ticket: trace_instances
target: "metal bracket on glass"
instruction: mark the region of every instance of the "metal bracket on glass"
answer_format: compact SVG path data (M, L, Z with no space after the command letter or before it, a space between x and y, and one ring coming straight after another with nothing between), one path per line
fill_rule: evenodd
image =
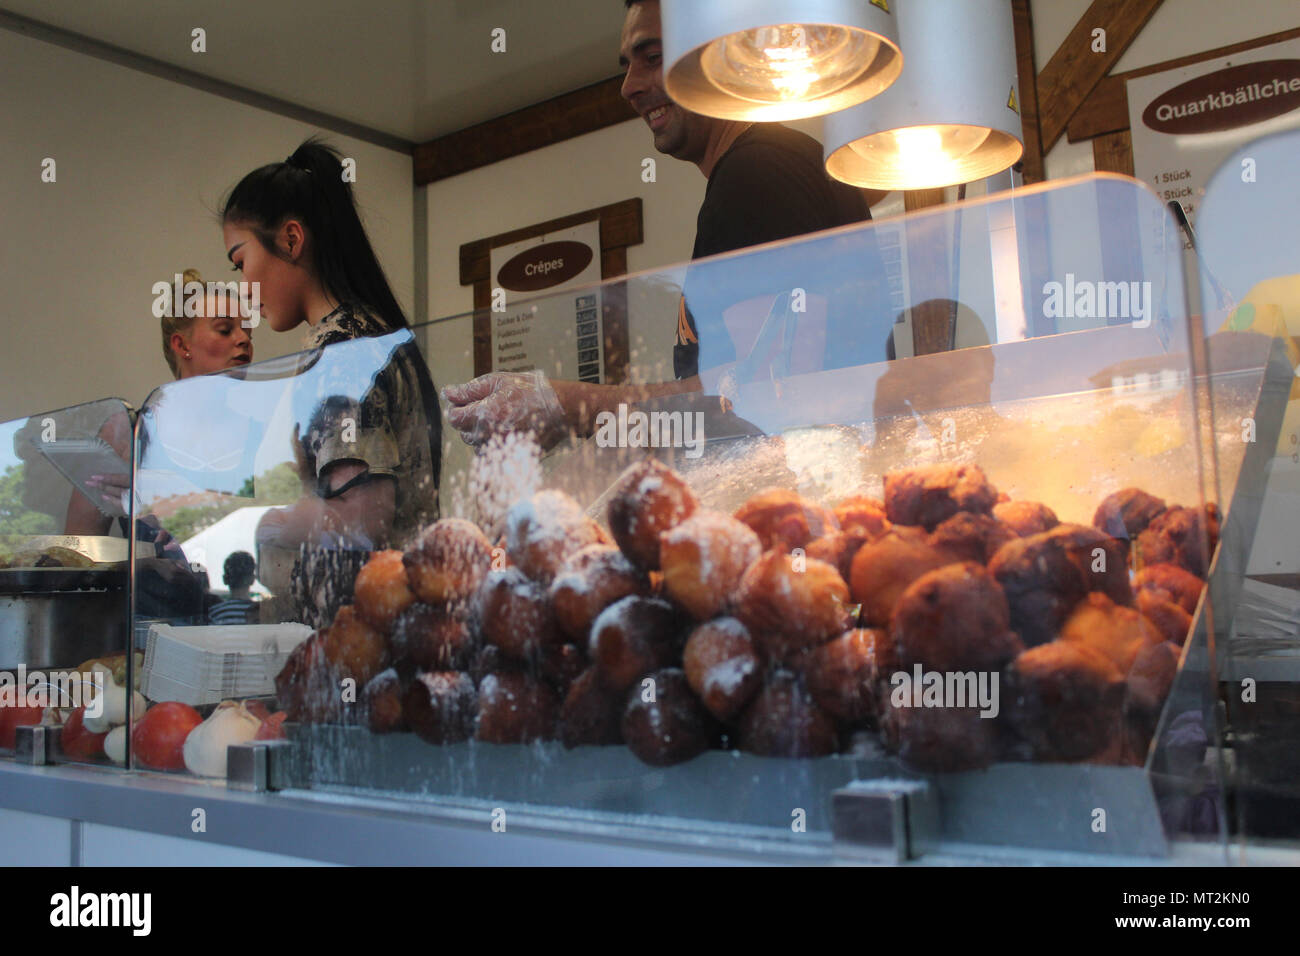
M15 758L17 762L41 765L53 763L54 750L56 737L52 732L53 728L42 725L17 726L15 741Z
M261 792L279 790L293 786L290 770L290 757L294 743L283 739L255 741L229 746L227 753L227 784L238 789Z
M939 829L937 794L925 781L895 779L855 782L831 794L831 829L837 850L900 862L918 857L937 840Z

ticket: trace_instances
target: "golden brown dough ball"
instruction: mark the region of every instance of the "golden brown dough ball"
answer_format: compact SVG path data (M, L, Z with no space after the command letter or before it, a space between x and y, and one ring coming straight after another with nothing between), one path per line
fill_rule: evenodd
M354 590L354 604L357 610L373 627L386 634L390 632L394 619L416 600L409 587L401 551L389 550L375 553L357 574Z
M388 666L389 651L385 636L369 624L350 604L340 609L325 636L323 646L324 657L337 672L340 679L351 677L359 688Z
M992 515L1012 530L1018 536L1025 537L1050 530L1060 523L1058 517L1052 509L1039 502L1021 500L1004 502L994 505Z
M708 710L721 721L729 721L739 712L763 684L763 668L748 630L737 618L723 617L700 625L694 629L686 643L683 655L683 668L688 683Z
M507 658L517 661L527 661L543 647L563 643L563 636L557 625L546 593L542 585L527 578L519 568L489 572L479 590L475 603L476 616L483 639L498 647Z
M997 759L998 739L995 719L982 717L976 707L896 707L885 705L881 713L882 735L889 750L896 750L902 762L912 769L927 773L951 773L978 770L990 765Z
M610 501L607 516L611 532L618 546L633 564L645 571L659 570L660 565L660 535L693 515L699 506L694 493L680 476L657 460L648 458L629 467L619 479Z
M884 478L885 505L889 520L895 524L920 525L929 531L954 514L964 511L988 515L999 495L978 465L937 464L888 474Z
M1060 642L1082 644L1097 650L1111 661L1122 675L1127 674L1141 649L1146 646L1160 643L1164 639L1159 630L1135 609L1117 605L1101 592L1093 592L1080 602L1063 626L1060 635Z
M417 603L404 610L394 622L390 643L394 662L401 664L407 663L421 670L467 669L477 651L477 643L468 622L462 614L449 612L446 608Z
M824 562L808 558L798 562L804 569L799 571L793 556L778 550L770 550L753 563L742 577L736 602L736 615L753 633L769 659L780 660L824 642L846 630L853 622L854 614L850 609L849 589L835 568Z
M630 596L615 603L600 614L592 625L588 656L599 672L602 680L613 690L624 691L646 674L679 661L683 642L684 620L678 611L669 603L660 599Z
M833 513L821 505L809 501L792 491L776 488L762 492L746 501L734 514L735 518L749 526L758 536L764 550L776 549L786 551L797 547L801 548L814 539L838 529L838 523Z
M1176 675L1181 652L1178 645L1166 641L1159 644L1146 646L1141 649L1127 677L1124 707L1124 720L1129 752L1138 764L1145 761L1146 752Z
M410 588L420 602L432 605L457 604L468 600L474 595L492 564L492 545L476 525L464 519L444 518L427 527L403 555L403 562Z
M843 532L870 539L878 537L890 529L891 525L883 502L866 496L854 496L843 501L833 509L833 514Z
M1180 606L1166 599L1164 591L1141 590L1137 591L1137 609L1161 634L1166 641L1180 647L1185 643L1190 633L1193 621L1192 617Z
M511 507L506 516L506 550L514 565L530 578L548 586L564 563L572 554L591 544L609 543L606 534L595 521L588 517L573 498L559 490L543 490Z
M1092 522L1094 527L1113 537L1127 541L1134 539L1160 514L1167 508L1164 501L1137 488L1125 488L1106 497L1099 505Z
M1018 735L1028 742L1034 759L1048 761L1078 761L1093 756L1118 739L1125 688L1123 676L1107 656L1088 644L1059 640L1026 650L1012 664L1007 673L1007 719Z
M661 536L660 555L666 593L698 620L702 621L726 613L731 609L733 596L745 571L760 556L762 549L758 537L747 525L725 514L711 511L701 511Z
M1023 649L1020 640L1011 632L1007 602L996 580L980 563L968 562L946 566L924 574L910 585L900 598L893 614L891 632L902 669L909 670L918 663L928 670L948 672L998 670Z
M898 667L893 641L885 631L877 629L853 629L813 650L801 664L801 670L811 696L820 707L835 718L851 723L857 723L874 718L880 707L879 688Z
M1150 592L1179 606L1190 615L1195 613L1204 582L1200 577L1177 565L1166 563L1149 563L1135 574L1134 585L1137 592Z
M806 558L822 561L835 567L846 582L850 579L852 562L858 550L871 539L858 531L835 531L809 542L805 550Z
M1001 547L1018 536L1013 530L995 518L988 515L960 512L939 524L931 535L930 540L932 544L955 555L962 560L986 564Z
M863 624L874 627L888 627L897 600L910 584L924 574L958 560L956 556L928 542L926 534L918 528L909 528L896 525L891 531L862 547L853 558L850 577L852 599L861 605L860 619Z
M634 566L619 549L608 545L592 545L577 552L568 559L551 585L550 596L556 619L562 629L570 638L583 643L587 641L592 622L603 609L627 596L650 594L650 582L647 574Z
M456 743L468 740L474 735L475 723L479 708L476 689L468 674L457 671L420 672L410 683L403 701L403 712L406 722L417 735L427 742L437 745Z
M1210 559L1218 542L1219 524L1217 507L1212 504L1201 510L1177 506L1169 508L1154 519L1137 538L1143 564L1175 563L1196 576L1207 576Z
M389 668L372 678L364 687L362 697L362 710L365 715L368 726L372 733L385 733L398 732L406 729L403 717L403 701L404 693L400 679L395 669Z
M500 671L486 675L478 687L478 721L476 735L478 740L491 743L527 743L537 740L553 739L555 733L560 703L549 686L522 673L511 671Z
M568 750L579 746L604 746L622 743L621 725L625 695L608 688L600 678L596 669L592 667L586 670L571 683L561 709L559 728L560 740Z
M634 687L628 697L621 723L622 737L634 755L650 766L668 766L689 760L714 746L719 737L716 723L691 690L682 671L675 668L667 668L652 673L645 679L653 683Z
M738 725L738 743L741 750L763 756L792 757L817 757L835 753L839 748L838 730L832 717L818 706L796 675L782 671L771 675L767 683L742 713Z

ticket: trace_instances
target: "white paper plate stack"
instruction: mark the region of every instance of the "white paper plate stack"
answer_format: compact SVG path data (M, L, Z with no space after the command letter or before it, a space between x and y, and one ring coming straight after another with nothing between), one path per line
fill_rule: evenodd
M270 695L274 693L274 680L294 648L313 632L306 625L293 623L262 625L180 627L156 622L149 628L140 685L141 694L153 701L177 701L195 706L216 703L227 699Z

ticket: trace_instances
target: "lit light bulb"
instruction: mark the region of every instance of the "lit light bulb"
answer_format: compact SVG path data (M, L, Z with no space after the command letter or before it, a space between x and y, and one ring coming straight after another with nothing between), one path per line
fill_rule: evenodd
M901 128L855 141L851 145L852 150L872 164L896 171L897 187L906 188L908 183L950 184L967 181L970 168L969 158L976 153L990 136L990 130L985 127L960 125L935 125Z
M841 27L798 24L782 24L735 33L711 42L701 53L700 67L705 77L715 86L734 97L761 104L777 104L819 99L847 87L856 80L876 58L880 41L873 36Z

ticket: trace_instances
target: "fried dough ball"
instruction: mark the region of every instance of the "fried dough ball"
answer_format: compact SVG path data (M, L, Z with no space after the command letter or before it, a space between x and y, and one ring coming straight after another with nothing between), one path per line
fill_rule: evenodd
M1159 630L1135 609L1116 605L1107 595L1093 591L1074 610L1061 629L1060 642L1081 644L1097 650L1113 663L1121 675L1128 673L1142 648L1162 641L1163 637Z
M1143 564L1174 563L1195 575L1204 576L1208 573L1209 561L1217 544L1219 533L1219 520L1217 507L1212 504L1206 506L1203 513L1197 509L1174 506L1157 516L1137 538Z
M603 609L625 597L633 595L647 596L650 592L650 582L647 574L634 566L619 549L608 545L591 545L573 554L564 564L550 588L550 596L556 619L563 631L572 639L583 642L587 640L592 622Z
M1059 640L1031 648L1015 659L1007 673L1009 697L1008 720L1016 732L1029 743L1034 760L1079 761L1095 755L1118 738L1125 687L1123 676L1110 659L1094 647L1078 642Z
M363 689L363 710L370 730L374 733L387 733L405 730L403 715L403 700L404 694L400 679L396 670L392 668L388 668L371 679Z
M338 673L340 679L353 678L359 688L388 666L389 652L387 642L383 635L358 614L354 606L348 605L340 609L333 623L325 635L323 649L325 658Z
M488 572L476 599L476 615L483 638L498 647L509 660L526 661L542 647L563 643L563 637L557 625L543 586L528 579L519 568Z
M931 534L930 541L935 546L950 552L962 560L986 564L1002 546L1018 537L1013 530L995 518L988 515L959 512L939 524Z
M305 723L333 722L342 719L345 711L339 682L341 678L337 670L326 657L326 632L317 632L298 644L292 651L275 680L277 703L288 713L288 720Z
M600 678L596 669L592 667L586 670L572 682L564 699L560 714L559 733L563 745L569 749L580 746L603 746L622 743L621 724L625 695L608 688Z
M959 560L955 555L930 543L920 529L895 526L891 531L862 547L855 556L851 565L850 580L852 599L861 605L860 619L863 624L875 627L888 627L897 600L908 586L923 574Z
M478 689L478 722L476 736L478 740L493 743L527 743L540 739L554 738L559 709L559 701L549 686L522 673L511 671L499 671L485 675Z
M634 755L650 766L667 766L687 761L714 746L718 742L719 730L715 721L691 690L682 671L676 668L664 668L647 676L648 685L634 688L628 696L621 722L622 737Z
M847 629L853 622L854 614L849 608L849 589L833 565L814 559L803 559L801 572L790 554L771 549L753 563L742 577L736 601L736 616L752 631L768 659L779 660L822 643Z
M404 553L403 560L410 589L419 601L433 605L454 604L469 600L478 589L492 562L492 545L479 528L470 521L457 518L443 518L424 530L419 537Z
M1192 617L1180 606L1165 598L1162 591L1140 590L1137 593L1137 606L1140 613L1159 631L1166 641L1180 647L1185 643L1189 635L1193 621Z
M1136 488L1127 488L1106 497L1097 508L1092 523L1095 528L1118 539L1129 540L1135 539L1154 519L1166 509L1165 501Z
M450 612L444 608L417 603L404 610L394 621L390 644L394 661L398 663L408 663L421 670L466 669L477 651L477 643L468 622L461 614Z
M885 502L888 519L895 524L919 525L932 532L938 524L955 514L964 511L980 514L989 514L997 499L997 493L981 469L974 465L937 464L888 474L884 477Z
M1149 592L1179 606L1190 615L1195 613L1204 582L1200 577L1177 565L1166 563L1149 563L1135 574L1134 586L1140 596L1142 592Z
M979 563L968 562L946 566L924 574L910 585L900 598L892 618L891 633L903 670L920 663L926 669L940 671L997 670L1023 649L1019 639L1010 630L1010 617L1006 600L994 577Z
M457 671L420 672L412 681L403 700L403 714L407 723L420 738L432 744L440 745L467 741L474 735L475 722L479 709L478 694L468 674Z
M569 556L590 544L609 543L606 534L595 521L588 517L573 498L559 490L543 490L511 507L506 516L507 552L515 566L531 579L549 585Z
M840 529L844 532L871 539L878 537L888 531L891 526L883 502L866 496L854 496L843 501L833 509L833 514L837 521Z
M881 715L882 734L888 748L896 751L904 764L918 771L929 773L950 773L977 770L991 765L997 757L998 743L995 720L981 717L979 709L972 707L885 706Z
M760 556L762 548L758 537L750 527L730 516L714 511L702 511L661 535L660 556L666 593L698 620L702 621L729 612L733 595L746 569Z
M885 631L876 629L853 629L813 650L802 663L801 668L808 690L816 703L831 716L847 722L858 723L873 717L879 710L878 687L898 666L892 640Z
M644 675L678 662L682 647L684 622L679 612L669 603L661 599L630 596L615 603L600 614L592 625L588 655L608 687L616 691L625 691Z
M562 645L552 645L541 648L537 656L536 671L556 692L561 699L566 695L570 685L586 668L588 663L584 652L575 644L567 643Z
M1129 752L1136 762L1142 762L1176 675L1180 656L1180 646L1168 641L1148 646L1141 649L1127 677L1124 707L1124 720Z
M850 579L852 562L858 550L872 538L856 530L854 531L835 531L809 542L805 550L806 557L827 563L835 567L845 581Z
M721 721L729 721L745 706L762 684L762 665L749 632L739 620L725 616L700 625L693 630L683 650L683 667L687 682L708 710Z
M835 753L839 748L838 730L832 717L819 707L798 677L790 672L780 671L770 675L767 683L742 713L738 725L738 743L741 750L763 756L792 757L816 757Z
M1004 502L994 505L992 515L1021 537L1025 537L1050 530L1060 523L1058 517L1050 507L1038 502L1021 500Z
M354 606L365 620L382 633L390 633L395 618L416 600L410 589L401 551L389 550L376 553L361 569L356 578L354 592Z
M693 515L698 508L698 498L681 477L657 460L648 458L627 468L618 481L609 504L607 515L610 530L618 546L633 564L645 571L659 570L660 565L660 535Z
M757 534L764 550L774 549L788 551L797 547L802 548L812 540L838 528L838 523L833 513L819 504L806 500L796 493L785 489L773 488L749 498L732 516L747 525Z

